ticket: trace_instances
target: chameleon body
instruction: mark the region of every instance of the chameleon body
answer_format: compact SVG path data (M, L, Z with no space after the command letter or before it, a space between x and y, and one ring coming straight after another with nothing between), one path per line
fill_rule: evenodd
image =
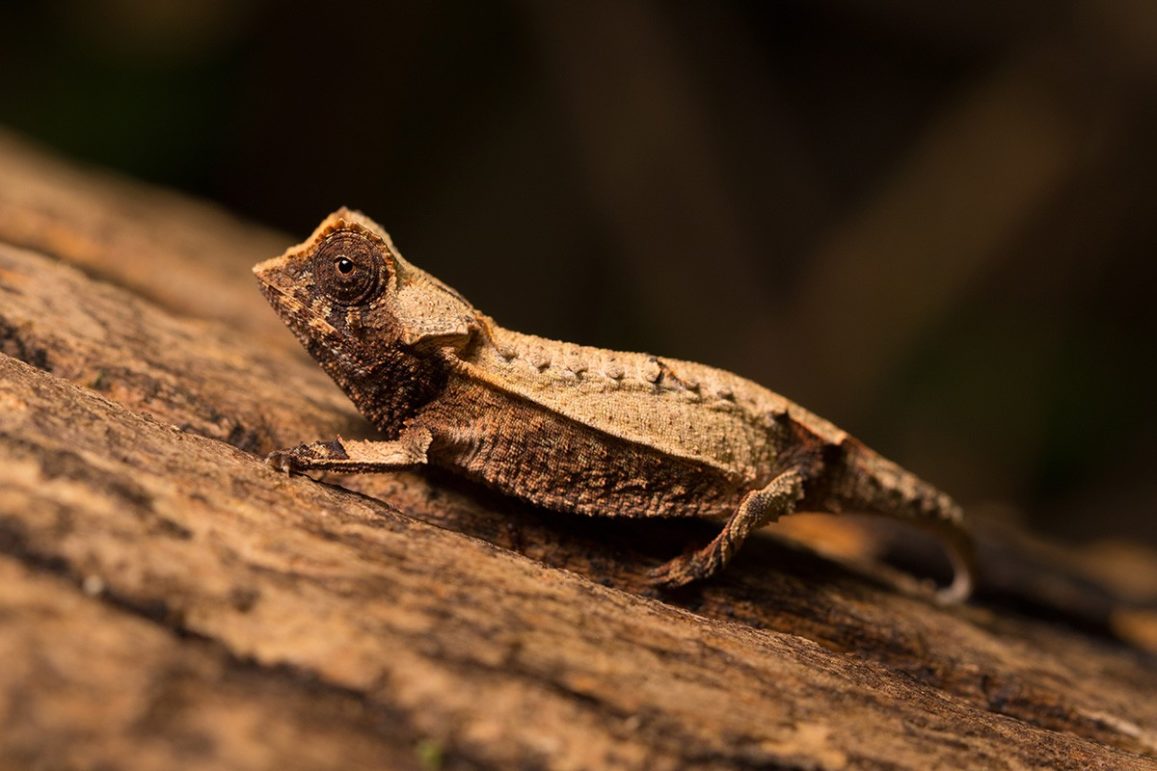
M737 375L704 365L638 353L624 353L549 340L504 329L451 288L404 260L382 228L359 212L342 209L328 217L307 241L253 268L265 296L299 340L383 436L381 441L328 440L272 453L272 466L294 474L316 469L368 473L432 463L546 508L590 515L629 517L699 517L725 521L720 534L705 547L670 561L650 573L657 585L680 585L713 574L726 563L755 528L797 510L866 512L907 520L940 533L948 540L957 570L954 583L939 595L946 600L961 600L970 590L969 542L961 524L961 509L946 495L871 450L839 428L777 394Z

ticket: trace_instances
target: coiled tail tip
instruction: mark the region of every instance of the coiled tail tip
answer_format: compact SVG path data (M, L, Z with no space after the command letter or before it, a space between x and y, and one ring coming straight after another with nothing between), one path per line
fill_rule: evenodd
M961 604L970 597L975 587L976 573L976 565L975 544L969 535L958 518L942 530L944 546L953 570L953 578L950 584L938 590L935 595L935 600L939 605L946 606Z

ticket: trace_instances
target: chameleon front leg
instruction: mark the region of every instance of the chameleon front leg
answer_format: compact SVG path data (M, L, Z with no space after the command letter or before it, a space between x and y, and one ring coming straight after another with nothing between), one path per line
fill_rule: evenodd
M718 535L706 546L694 552L676 558L652 570L648 576L651 583L658 586L677 587L712 575L726 565L753 531L760 527L794 511L803 496L803 475L799 469L793 468L780 473L763 488L749 492Z
M267 457L266 462L276 470L292 474L298 474L313 470L355 473L380 472L427 464L426 453L432 441L432 436L426 428L404 430L397 440L387 441L345 440L338 438L334 440L300 445L291 449L275 451Z

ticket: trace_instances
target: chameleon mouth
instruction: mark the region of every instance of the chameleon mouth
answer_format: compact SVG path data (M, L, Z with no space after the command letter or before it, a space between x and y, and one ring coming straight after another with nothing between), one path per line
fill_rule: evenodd
M287 280L285 275L286 261L284 255L263 261L252 267L252 271L264 291L274 289L283 294L287 294L286 288L281 285Z
M278 285L273 279L271 273L262 269L270 263L266 262L254 267L253 272L258 280L259 288L269 303L279 315L285 312L292 312L297 304L290 293Z
M258 264L251 269L258 281L260 290L274 310L285 322L303 344L308 348L311 336L319 333L325 336L339 337L338 331L325 319L314 312L298 298L291 285L287 285L291 280L284 272L284 257L277 257Z

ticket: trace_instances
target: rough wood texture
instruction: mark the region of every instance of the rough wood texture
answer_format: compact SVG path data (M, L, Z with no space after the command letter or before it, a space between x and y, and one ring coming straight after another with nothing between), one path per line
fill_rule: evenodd
M273 448L339 433L354 437L368 430L336 388L300 354L253 286L248 266L290 243L189 202L68 168L0 136L0 580L0 763L7 767L217 768L442 767L670 767L915 768L960 767L1157 768L1157 669L1151 656L1111 638L981 604L945 610L894 592L867 576L770 537L749 546L726 577L662 597L643 590L642 571L710 532L694 524L608 522L565 517L520 506L438 475L401 474L320 482L274 475L259 458Z

